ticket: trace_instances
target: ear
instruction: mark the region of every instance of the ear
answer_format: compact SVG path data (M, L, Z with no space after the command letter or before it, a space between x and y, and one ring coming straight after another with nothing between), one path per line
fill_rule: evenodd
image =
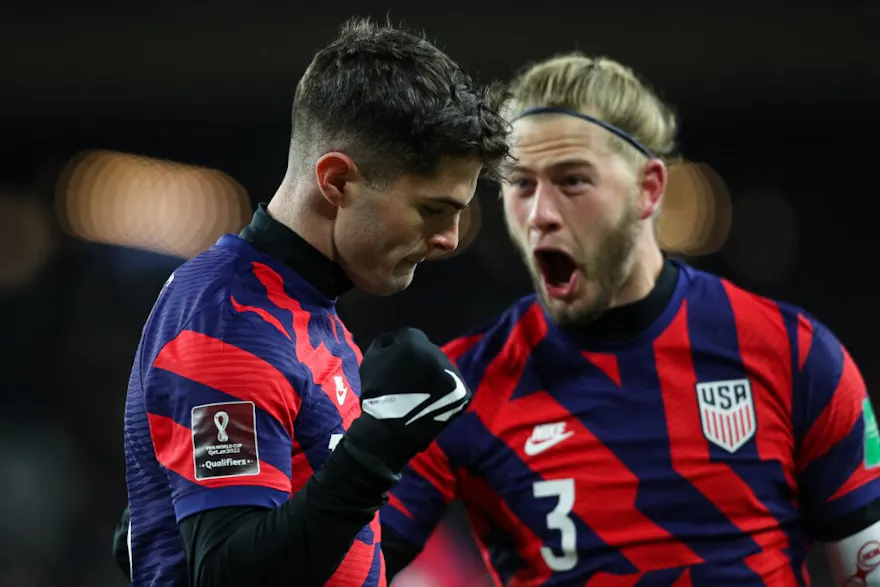
M659 206L668 181L668 171L666 165L660 159L651 159L642 167L639 196L640 218L645 219L653 215Z
M361 180L356 164L348 155L338 152L330 152L320 156L315 165L315 173L317 185L326 200L336 207L344 207L350 204L350 190L345 189L350 182Z

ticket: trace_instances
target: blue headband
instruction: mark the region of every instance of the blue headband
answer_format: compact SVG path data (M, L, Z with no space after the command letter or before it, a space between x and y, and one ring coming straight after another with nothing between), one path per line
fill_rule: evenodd
M520 113L514 120L533 115L549 113L563 114L579 118L597 125L614 134L632 146L640 152L649 158L655 158L655 155L646 147L634 138L624 131L606 122L572 109L547 106L549 107L538 107L527 109Z

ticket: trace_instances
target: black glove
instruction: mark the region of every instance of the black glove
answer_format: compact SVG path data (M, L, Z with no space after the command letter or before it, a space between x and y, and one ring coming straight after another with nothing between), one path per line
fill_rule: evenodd
M429 341L425 334L415 329L404 329L379 335L364 354L360 370L362 415L351 424L344 441L359 450L375 457L396 473L401 471L411 458L425 450L450 421L464 410L470 402L472 394L463 381L458 371L441 349Z

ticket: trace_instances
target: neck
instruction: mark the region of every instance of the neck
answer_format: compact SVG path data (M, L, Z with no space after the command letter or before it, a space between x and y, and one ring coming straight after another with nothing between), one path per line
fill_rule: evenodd
M335 260L335 248L333 242L333 215L329 205L323 197L316 193L312 186L304 187L287 176L269 203L267 209L272 218L297 233L300 237L330 260Z
M622 287L612 301L611 308L628 305L646 298L652 291L663 268L664 259L655 239L653 229L649 229L642 232L638 239L631 268L627 277Z

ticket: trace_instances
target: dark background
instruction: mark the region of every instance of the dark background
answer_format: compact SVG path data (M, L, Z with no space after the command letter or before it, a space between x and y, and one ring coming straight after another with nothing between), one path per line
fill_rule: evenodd
M877 3L696 2L691 0L514 4L449 0L440 4L353 2L312 3L154 2L148 4L56 1L0 5L0 353L4 377L0 399L0 464L6 493L0 503L0 585L14 587L53 585L109 587L124 584L109 558L109 536L125 501L122 446L122 409L129 369L142 324L162 283L183 258L209 246L220 233L239 229L255 203L271 197L285 172L290 102L296 82L315 51L331 39L339 23L351 15L373 16L423 29L477 77L506 79L528 61L577 48L623 61L651 80L682 115L681 145L686 159L712 167L684 167L668 194L663 241L693 264L721 274L757 292L805 306L839 335L859 363L871 388L880 378L874 332L880 317L872 286L877 206L880 77ZM416 325L440 343L486 320L529 289L527 278L505 237L496 195L489 187L480 192L482 231L460 257L423 267L410 291L384 300L352 292L340 302L340 313L363 346L379 331L401 325ZM97 149L143 157L91 157L84 168L82 152ZM690 245L680 241L697 229Z

